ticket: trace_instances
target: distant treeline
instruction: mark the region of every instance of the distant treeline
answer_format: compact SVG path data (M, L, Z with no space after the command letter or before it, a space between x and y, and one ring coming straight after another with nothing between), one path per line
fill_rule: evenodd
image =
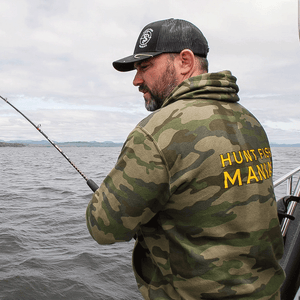
M120 147L124 144L122 143L115 143L110 141L100 142L84 142L78 141L76 142L57 142L55 143L59 146L70 147ZM27 146L32 147L51 147L50 143L46 141L22 141L22 143L18 141L16 141L8 142L0 141L0 147L23 147ZM271 147L300 147L300 144L271 144Z
M300 147L300 144L271 144L271 147Z
M20 143L12 143L0 142L0 147L25 147L25 145Z
M58 146L69 147L120 147L124 144L122 143L116 143L108 141L102 142L83 142L80 141L76 142L55 142ZM28 140L24 141L10 141L8 142L0 141L0 147L26 147L24 146L33 147L51 147L51 144L47 141L31 141Z

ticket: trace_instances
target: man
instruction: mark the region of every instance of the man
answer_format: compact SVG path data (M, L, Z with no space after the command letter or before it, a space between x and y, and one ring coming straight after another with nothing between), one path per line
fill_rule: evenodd
M87 209L87 223L91 235L100 245L136 239L133 255L133 268L140 291L146 299L280 299L279 290L284 278L284 273L278 263L283 251L283 244L280 231L272 182L272 161L270 147L264 130L254 116L238 103L236 79L229 71L207 73L207 41L199 29L187 21L170 19L149 24L141 31L133 55L114 62L113 66L120 71L137 70L133 83L144 95L146 108L154 112L140 122L127 138L115 167L95 193Z

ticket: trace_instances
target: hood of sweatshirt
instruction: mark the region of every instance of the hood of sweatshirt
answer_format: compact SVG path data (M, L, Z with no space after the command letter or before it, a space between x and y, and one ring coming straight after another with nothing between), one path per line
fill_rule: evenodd
M168 97L167 97L162 106L163 108L169 104L179 100L188 99L195 99L199 98L204 99L216 100L228 102L236 102L240 100L237 94L239 90L238 86L236 83L237 79L232 75L230 71L223 71L216 73L206 73L196 76L187 79L177 86Z

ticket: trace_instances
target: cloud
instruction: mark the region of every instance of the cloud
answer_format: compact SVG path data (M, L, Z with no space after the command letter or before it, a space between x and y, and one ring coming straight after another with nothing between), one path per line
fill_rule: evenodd
M18 0L17 4L11 1L0 0L0 36L1 42L0 71L1 95L6 97L35 122L40 123L53 139L58 141L87 140L106 140L123 141L134 126L149 113L145 111L143 97L132 84L134 72L122 73L115 71L112 66L112 61L131 54L140 31L146 24L156 20L172 17L186 19L197 25L208 39L210 50L209 54L210 70L215 72L229 68L238 79L241 103L252 111L270 132L272 141L282 140L284 136L298 143L298 138L289 126L280 128L273 125L277 122L285 122L290 119L297 120L296 112L299 107L299 89L300 49L297 22L297 2L292 0L247 0L243 1L233 0L189 0L183 4L180 0L166 1L151 0L146 2L135 0L100 1L89 0L88 4L83 0ZM42 139L34 129L5 103L0 101L0 120L1 132L0 139Z
M290 118L284 122L278 122L269 120L265 122L265 125L269 127L269 128L278 129L285 131L294 132L300 132L300 122L299 120Z

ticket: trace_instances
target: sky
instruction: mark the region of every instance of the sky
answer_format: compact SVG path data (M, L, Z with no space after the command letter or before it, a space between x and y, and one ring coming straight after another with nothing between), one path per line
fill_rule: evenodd
M124 142L127 136L137 123L150 113L145 109L143 96L132 83L135 72L118 72L112 66L113 61L132 54L139 34L144 26L154 21L171 18L185 19L196 25L203 33L208 41L210 50L208 56L210 73L229 69L238 79L240 103L252 112L264 126L271 143L280 143L289 144L300 143L300 46L298 26L298 0L180 0L110 0L0 0L0 95L8 100L37 125L41 123L41 128L48 137L56 142L73 141L102 141ZM0 99L0 140L44 140L41 134L26 120L4 101Z

